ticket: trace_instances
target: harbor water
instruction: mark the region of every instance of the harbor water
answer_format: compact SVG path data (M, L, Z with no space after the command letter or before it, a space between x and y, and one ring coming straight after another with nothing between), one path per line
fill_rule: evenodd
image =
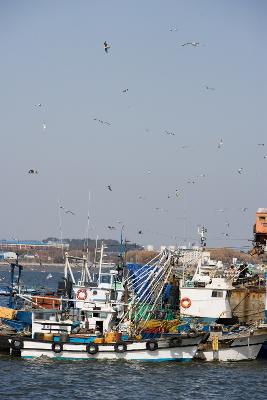
M0 394L0 400L14 399L18 400L41 399L49 400L56 399L107 399L111 400L124 399L158 399L162 400L181 399L216 399L247 400L252 399L265 400L267 392L267 361L259 360L249 362L229 363L222 364L216 363L210 363L204 364L200 362L180 363L175 362L167 363L113 362L97 361L56 361L45 359L24 360L1 357L0 362L1 377Z
M107 399L111 400L124 399L158 399L162 400L181 399L220 399L243 400L250 399L265 400L267 396L267 360L248 361L235 363L206 363L195 361L187 363L171 362L146 362L74 361L61 361L44 358L26 360L5 356L1 356L0 361L1 380L0 391L0 400L14 399L18 400L43 399L47 400L54 399ZM23 270L23 282L29 286L41 285L55 290L57 281L63 274L62 270L54 271L50 268L42 271ZM0 274L1 284L9 284L9 273L7 268L0 267ZM47 279L49 272L53 276Z

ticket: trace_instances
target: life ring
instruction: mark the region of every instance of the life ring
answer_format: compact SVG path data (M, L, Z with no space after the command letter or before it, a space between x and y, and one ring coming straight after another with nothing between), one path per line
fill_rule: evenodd
M183 340L179 337L172 337L169 342L169 346L172 347L177 347L181 345L182 341Z
M157 341L153 340L146 342L146 349L150 351L154 351L158 349L158 345Z
M190 299L191 298L185 297L181 299L180 303L182 307L186 309L190 307L192 303Z
M119 342L114 344L114 348L115 352L120 353L122 353L126 351L127 350L127 346L126 343L122 342Z
M13 350L21 350L23 347L23 340L22 340L18 338L14 338L13 340L12 338L10 345Z
M76 298L79 300L86 300L87 296L87 291L84 289L80 289L77 291Z
M61 353L63 350L63 344L59 342L53 342L51 347L53 352L59 354L57 353Z
M98 345L95 343L90 343L86 345L86 349L87 353L93 355L97 353L98 353L99 349Z

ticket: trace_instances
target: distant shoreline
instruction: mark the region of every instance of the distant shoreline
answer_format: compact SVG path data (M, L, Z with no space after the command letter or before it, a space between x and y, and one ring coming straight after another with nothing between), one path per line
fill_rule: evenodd
M20 264L23 266L24 271L31 270L37 271L50 270L61 270L63 273L65 264L55 264L57 263L49 264L45 263L40 265L41 264L33 263L24 263L24 262ZM0 262L0 271L8 271L10 270L10 266L9 264L4 262Z

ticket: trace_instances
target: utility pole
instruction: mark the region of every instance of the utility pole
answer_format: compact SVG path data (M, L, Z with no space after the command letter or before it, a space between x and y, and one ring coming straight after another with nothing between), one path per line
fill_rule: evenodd
M206 229L203 225L202 227L198 227L198 233L200 236L200 245L202 249L203 250L206 246L206 242L207 238L206 240L205 234L207 233L207 227Z

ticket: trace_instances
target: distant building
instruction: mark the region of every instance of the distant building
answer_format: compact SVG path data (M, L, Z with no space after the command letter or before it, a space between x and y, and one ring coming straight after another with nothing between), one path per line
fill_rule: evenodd
M15 252L0 252L0 260L16 260L17 258L17 256Z
M1 251L6 249L15 251L20 250L28 250L33 249L38 250L46 250L54 248L62 248L62 247L66 250L70 249L69 248L69 244L67 243L53 242L48 241L50 242L24 240L20 241L21 240L0 240L0 247Z
M169 251L174 251L178 248L176 246L172 245L167 246L163 245L160 246L160 251L162 251L166 249L171 250Z

